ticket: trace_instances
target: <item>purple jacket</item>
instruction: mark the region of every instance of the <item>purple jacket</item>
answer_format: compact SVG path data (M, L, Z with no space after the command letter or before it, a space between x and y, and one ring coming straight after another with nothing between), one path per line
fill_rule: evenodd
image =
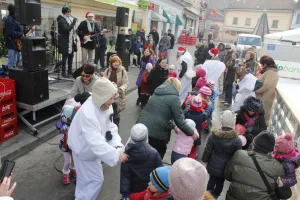
M153 67L154 67L155 62L155 58L151 56L148 60L148 62L146 57L143 57L141 61L141 65L139 66L141 66L140 70L136 83L137 86L140 87L142 83L142 77L146 69L147 62L148 63L152 63Z

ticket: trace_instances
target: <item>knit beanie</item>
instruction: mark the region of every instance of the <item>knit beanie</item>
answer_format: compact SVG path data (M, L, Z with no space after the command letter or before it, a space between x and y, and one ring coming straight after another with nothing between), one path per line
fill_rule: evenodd
M194 96L191 101L190 104L190 109L191 111L200 112L202 111L202 104L203 106L202 102L202 98L199 96Z
M202 77L206 77L206 71L201 67L199 68L198 68L196 72L196 76L199 78Z
M197 80L196 87L201 88L205 86L206 86L207 82L207 79L205 77L201 77Z
M136 124L132 127L131 132L131 140L133 143L142 142L146 142L148 138L148 130L146 126L143 124L140 123Z
M83 104L91 95L92 94L88 92L84 92L81 94L77 94L74 98L76 102L80 102L81 105L83 105Z
M193 130L195 130L196 126L195 122L193 120L189 119L185 119L186 124Z
M276 138L276 141L274 149L274 153L276 154L280 153L281 154L287 154L291 153L294 149L294 144L293 135L289 133L290 134L287 134L280 136Z
M200 88L199 92L205 100L207 97L212 95L212 93L211 89L207 88L209 87L203 86L204 87Z
M152 70L153 68L153 67L152 63L147 63L146 66L146 70Z
M262 100L251 96L247 98L244 102L243 106L247 111L254 112L258 114L262 113L264 110L264 105Z
M262 151L264 153L271 153L274 149L275 143L275 139L274 134L273 134L268 131L263 131L257 135L254 139L253 141L254 149Z
M92 100L96 107L99 108L107 101L111 98L115 96L118 90L117 89L113 84L113 83L106 78L104 77L100 77L100 78L96 80L93 86L92 93Z
M234 112L230 110L227 110L223 112L220 118L221 118L221 123L222 127L225 127L233 129L235 128L236 118L236 116Z
M161 167L157 168L150 173L150 180L155 187L162 193L164 193L168 191L169 189L169 173L171 169L171 167L169 166L163 166L165 167Z
M62 9L62 13L64 14L68 12L68 11L72 12L71 11L70 7L66 4L65 4Z
M214 89L215 85L215 82L210 80L210 81L207 82L207 87L211 88L209 89Z
M189 158L181 158L174 163L171 169L169 177L170 189L169 191L176 200L198 200L202 199L207 189L208 175L207 171L203 165L197 161L193 159Z

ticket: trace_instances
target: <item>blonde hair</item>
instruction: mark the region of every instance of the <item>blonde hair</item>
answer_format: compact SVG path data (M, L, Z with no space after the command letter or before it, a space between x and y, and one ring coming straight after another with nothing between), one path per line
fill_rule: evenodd
M253 51L249 51L245 54L249 54L250 55L250 59L253 60L255 59L255 53Z
M109 61L109 63L110 67L113 63L117 62L121 63L119 64L122 65L122 61L118 55L116 54L114 54L110 56Z
M175 65L171 64L173 65L169 65L168 68L169 69L173 69L174 70L175 69Z
M169 78L164 82L166 83L170 83L176 88L178 92L181 90L181 82L176 78L171 77Z

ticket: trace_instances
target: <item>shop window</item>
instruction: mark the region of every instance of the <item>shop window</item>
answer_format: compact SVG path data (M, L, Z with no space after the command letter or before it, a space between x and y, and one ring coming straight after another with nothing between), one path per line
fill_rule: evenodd
M251 24L251 18L246 18L245 24L246 26L250 26Z
M300 23L300 13L298 13L297 16L296 20L296 24L299 25Z
M233 23L231 24L236 25L238 24L238 17L234 17L233 19Z
M272 28L278 28L278 26L279 20L273 20L272 24Z

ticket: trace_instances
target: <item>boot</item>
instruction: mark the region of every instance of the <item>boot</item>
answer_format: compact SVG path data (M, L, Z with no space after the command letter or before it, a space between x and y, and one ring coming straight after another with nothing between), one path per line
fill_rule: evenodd
M75 169L70 169L70 173L75 179L77 174Z
M67 185L68 184L70 183L70 179L69 174L70 174L70 170L69 169L66 173L64 170L62 170L63 174L63 184Z
M72 68L73 67L69 67L68 70L68 75L71 76L73 75Z
M62 70L61 76L62 75L64 77L68 76L67 75L65 70Z

